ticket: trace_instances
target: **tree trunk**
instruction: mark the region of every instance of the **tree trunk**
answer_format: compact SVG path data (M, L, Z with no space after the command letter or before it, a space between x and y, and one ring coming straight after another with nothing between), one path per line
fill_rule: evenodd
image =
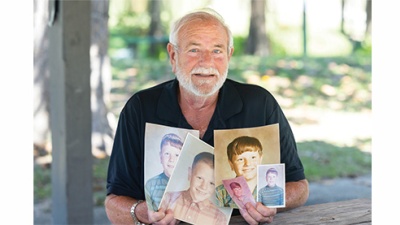
M34 66L33 107L33 136L34 152L35 156L46 155L50 150L51 143L49 139L50 130L49 117L49 86L48 51L48 28L47 24L48 10L48 1L36 0L34 2Z
M344 12L345 6L345 0L341 0L341 18L340 29L341 33L345 34L345 30L344 26L345 22Z
M366 23L366 27L365 34L366 36L369 32L369 34L371 33L371 29L372 13L372 0L367 0L366 7L366 16L367 14Z
M110 156L114 132L116 123L115 119L108 109L110 106L110 99L111 81L112 77L110 60L108 56L108 34L108 20L109 0L92 0L91 29L91 47L90 51L91 67L91 98L92 120L92 140L93 154L100 157L105 156L105 152Z
M157 56L157 49L162 43L161 43L155 40L158 38L162 38L163 34L163 29L160 16L161 12L161 5L162 1L158 0L150 0L149 3L149 14L151 18L148 35L151 41L150 43L149 56L153 57ZM163 47L165 47L164 44Z
M265 18L266 0L251 0L251 12L250 25L248 39L247 39L245 52L248 54L251 54L259 56L266 56L270 54L270 50L269 41L266 32L266 23Z
M364 33L364 37L354 32L351 28L346 29L346 20L344 14L344 12L346 8L347 0L342 0L341 3L341 32L349 41L352 45L352 53L356 52L358 49L362 48L362 42L364 41L365 37L366 31ZM367 20L366 21L367 25L366 29L368 29L368 18L369 20L368 16L372 16L370 15L368 15L368 7L369 1L367 0L367 4L365 10L366 10L367 16Z

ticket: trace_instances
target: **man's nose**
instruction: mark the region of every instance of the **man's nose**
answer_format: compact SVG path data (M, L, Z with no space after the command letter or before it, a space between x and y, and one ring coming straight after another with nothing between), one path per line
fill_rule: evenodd
M207 68L213 66L213 60L212 53L207 51L205 51L201 53L200 60L200 65Z

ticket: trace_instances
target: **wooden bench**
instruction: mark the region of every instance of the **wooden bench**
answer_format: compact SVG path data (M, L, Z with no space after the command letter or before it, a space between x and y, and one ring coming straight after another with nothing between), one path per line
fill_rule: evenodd
M334 202L312 205L304 206L285 212L278 213L274 218L274 221L270 224L289 225L312 225L335 224L341 224L345 225L352 224L372 224L371 213L371 199L353 199L355 200L350 200ZM248 223L240 216L235 216L231 218L229 225L243 225Z

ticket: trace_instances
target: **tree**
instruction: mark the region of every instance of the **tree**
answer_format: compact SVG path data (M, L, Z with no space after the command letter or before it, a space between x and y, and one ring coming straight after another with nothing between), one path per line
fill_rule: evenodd
M112 145L114 132L116 123L115 119L109 110L110 102L110 95L112 75L111 74L111 65L108 53L109 39L108 24L109 14L108 16L109 4L109 0L92 0L91 27L91 47L90 51L91 69L91 97L92 119L92 146L94 155L105 156L101 153L105 151L110 156Z
M348 2L348 0L342 0L341 3L341 23L340 30L343 35L347 38L352 45L352 52L354 52L361 48L363 42L370 31L371 27L372 13L371 11L372 7L372 1L370 0L365 0L365 9L364 9L366 14L365 27L364 33L355 33L351 28L347 29L346 28L346 23L345 14L344 12Z
M248 38L246 44L245 52L248 54L251 54L259 56L266 56L270 54L270 50L269 41L266 32L266 23L265 18L266 0L251 0L251 14L249 32Z
M372 0L367 0L366 9L365 8L367 17L366 20L366 24L365 35L366 35L371 32L371 28L372 14Z
M103 157L107 154L111 153L112 144L116 121L114 117L108 109L110 105L111 71L111 67L110 60L108 56L108 20L109 0L95 0L91 2L92 11L91 16L91 47L90 51L91 69L91 98L92 120L92 154L98 157ZM34 126L33 130L34 138L33 142L36 149L46 150L46 154L51 151L50 147L49 132L50 134L49 110L50 112L48 88L49 90L48 39L48 1L35 0L34 5L34 98ZM51 163L47 161L44 163Z
M161 40L161 46L160 45L159 41L156 40L159 39L163 37L164 33L160 15L161 13L161 5L162 1L158 0L149 0L149 5L148 9L151 20L148 33L148 37L151 39L150 44L149 55L152 56L156 56L158 52L157 50L159 47L165 47L165 42L164 44Z

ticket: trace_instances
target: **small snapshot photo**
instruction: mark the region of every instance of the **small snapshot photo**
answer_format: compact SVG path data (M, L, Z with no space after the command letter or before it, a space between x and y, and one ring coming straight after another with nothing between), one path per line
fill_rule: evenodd
M258 188L257 201L262 203L262 204L271 208L280 208L285 207L285 164L269 164L265 165L258 165L258 177L257 186Z
M254 198L244 177L240 176L235 178L223 180L223 184L225 188L238 207L238 208L243 209L247 208L245 206L249 201L254 207L256 204L256 202Z
M145 197L148 208L156 211L158 208L168 182L178 160L185 139L188 133L199 136L199 131L172 127L150 123L146 123L145 136Z

